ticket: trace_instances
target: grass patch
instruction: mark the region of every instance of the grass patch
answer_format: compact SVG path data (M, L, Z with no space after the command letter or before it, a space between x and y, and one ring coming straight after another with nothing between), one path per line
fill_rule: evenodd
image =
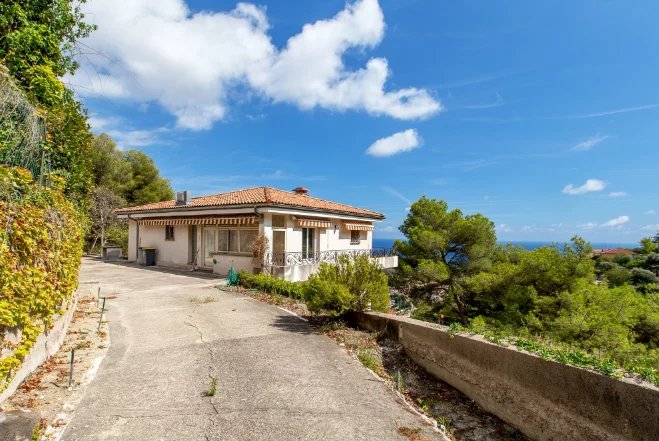
M193 296L188 300L192 303L200 304L204 304L216 302L218 301L217 299L211 296L199 297Z
M357 351L357 357L360 362L367 368L371 370L380 376L384 376L384 369L381 358L375 353L371 350L367 349L362 349Z
M209 389L208 389L203 392L203 396L208 397L212 397L216 395L217 389L217 379L213 377L211 377L211 381Z

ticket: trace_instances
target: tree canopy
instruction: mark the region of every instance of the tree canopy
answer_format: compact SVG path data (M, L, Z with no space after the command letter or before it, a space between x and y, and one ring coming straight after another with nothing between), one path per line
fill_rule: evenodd
M4 0L0 5L0 44L0 59L19 82L38 102L46 106L58 105L65 99L66 89L59 78L68 73L73 74L79 65L74 59L74 50L76 41L87 36L95 27L83 22L84 16L80 11L80 6L85 0L74 2L70 0Z
M605 360L614 358L623 368L629 365L653 379L659 359L659 287L655 273L659 259L647 240L641 243L646 254L612 261L592 258L592 246L580 237L574 237L569 244L545 246L529 251L517 246L497 244L493 223L479 214L465 215L459 210L450 210L445 202L423 197L412 205L409 214L400 229L407 239L395 243L401 262L399 270L389 280L415 304L414 317L446 324L458 323L501 335L535 338L579 348Z
M93 173L93 179L96 186L100 186L110 189L128 205L143 204L172 199L174 195L168 180L161 177L158 169L153 160L146 154L138 150L119 151L116 147L116 143L106 134L104 133L95 137L93 143L93 152L91 162Z
M80 205L84 205L91 190L90 157L92 136L90 132L85 111L75 99L72 91L66 88L60 79L65 74L72 74L78 66L73 57L76 40L89 34L94 28L85 23L78 3L71 0L6 0L0 4L0 59L27 96L40 111L45 124L46 136L42 141L43 157L40 174L55 170L66 178L66 193ZM20 163L9 165L24 166Z
M469 314L464 283L469 278L491 265L491 259L496 243L496 238L493 222L481 215L464 215L461 211L456 209L449 211L447 204L443 201L423 197L411 205L410 212L400 229L408 241L396 241L395 246L402 258L405 271L414 273L419 279L435 287L437 293L442 292L448 294L453 300L453 310L462 322L466 324Z

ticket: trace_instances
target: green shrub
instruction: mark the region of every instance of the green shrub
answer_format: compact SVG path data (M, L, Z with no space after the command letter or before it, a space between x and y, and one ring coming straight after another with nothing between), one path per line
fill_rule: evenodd
M313 276L304 284L303 296L308 308L312 312L319 312L322 310L328 311L334 315L338 315L348 311L355 300L355 297L345 286L333 281L323 280L317 277Z
M623 267L617 266L607 271L605 274L608 284L612 287L616 287L621 286L628 282L632 276L631 272Z
M620 254L622 255L617 255L613 258L613 262L617 264L622 266L626 266L631 262L632 258L630 255L624 254Z
M439 317L437 312L434 307L430 304L425 302L421 302L416 304L410 316L415 319L431 322L437 322Z
M252 289L257 289L266 292L285 296L296 299L301 299L303 294L303 288L302 283L292 282L277 278L267 274L251 274L244 271L239 271L239 282L241 286Z
M349 310L358 311L363 311L369 308L373 310L383 311L387 310L390 302L387 276L382 268L365 255L353 257L346 255L340 255L335 264L322 263L318 271L312 278L343 285L355 297Z
M652 284L657 283L658 280L656 275L651 271L640 268L633 268L631 271L631 280L634 285L639 285Z

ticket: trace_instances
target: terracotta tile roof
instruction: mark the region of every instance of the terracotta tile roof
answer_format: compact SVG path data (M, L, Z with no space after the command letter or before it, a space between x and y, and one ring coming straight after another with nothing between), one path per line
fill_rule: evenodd
M166 201L118 209L116 213L125 214L156 210L175 210L190 208L250 205L280 205L298 208L319 210L363 216L380 219L385 218L383 214L372 211L308 196L269 187L258 187L248 189L192 198L190 203L186 205L177 205L175 200Z

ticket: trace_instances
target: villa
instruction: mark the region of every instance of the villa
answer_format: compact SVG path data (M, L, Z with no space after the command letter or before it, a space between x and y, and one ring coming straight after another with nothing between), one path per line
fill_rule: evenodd
M177 193L176 200L167 201L125 208L116 210L118 218L127 219L129 227L128 261L137 261L146 249L155 249L156 263L161 266L209 269L218 274L227 274L230 268L258 272L262 271L290 281L304 281L324 262L334 262L340 254L358 255L365 253L385 268L397 267L399 258L390 250L372 248L372 235L374 223L384 220L384 214L309 196L307 188L300 187L290 192L265 186L200 197L190 197L187 191ZM266 238L261 257L254 257L253 244L257 238Z

